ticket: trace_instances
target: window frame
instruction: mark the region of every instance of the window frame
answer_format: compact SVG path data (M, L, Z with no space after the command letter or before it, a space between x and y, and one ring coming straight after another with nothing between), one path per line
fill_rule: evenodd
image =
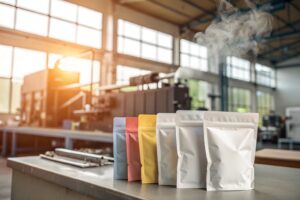
M193 42L185 39L180 39L180 49L179 53L180 59L180 66L183 67L189 68L202 71L208 72L210 71L208 65L208 51L206 47L204 46ZM199 49L199 55L196 55L191 53L191 49L192 45L197 45ZM191 61L194 57L195 58L198 60L199 69L191 65ZM184 42L186 42L188 46L188 52L185 52L182 48ZM187 65L183 65L182 62L184 56L187 58L189 63L187 67ZM205 48L206 50L206 56L204 56L200 54L200 50L201 48ZM206 65L205 68L201 68L201 64L203 60L206 61Z
M241 58L233 56L230 56L226 57L226 64L227 72L226 70L227 77L243 81L249 82L253 81L251 79L251 62L248 60ZM243 66L236 64L238 63L233 63L233 59L236 59L236 61L241 62L247 62L247 67L243 67ZM241 74L243 75L241 76L233 75L237 73L233 73L234 69L235 70ZM247 77L247 79L245 79L245 74Z
M245 109L246 112L251 112L251 100L252 102L251 95L251 91L247 89L236 87L229 87L228 90L228 110L231 111L235 112L239 112L238 109ZM248 97L250 98L246 101L245 101L241 99L245 99ZM249 102L248 106L247 103L247 102ZM241 96L242 95L244 96Z
M162 63L167 64L172 64L174 63L173 56L173 50L174 46L173 44L174 38L175 37L170 34L169 34L153 29L137 24L131 22L120 18L118 19L117 32L117 52L121 54L138 57L144 59ZM135 55L124 53L125 44L125 40L130 40L134 42L137 42L139 46L139 52ZM142 48L143 44L151 46L155 48L156 50L155 54L156 54L154 59L147 58L142 56L143 54L143 50ZM126 35L125 31L126 23L134 25L138 29L139 33L139 35L135 37L131 37ZM148 29L155 32L155 43L150 42L143 39L143 29L147 30ZM171 47L169 48L160 44L159 43L159 39L158 39L160 34L162 35L169 36L171 40ZM170 54L170 62L160 60L159 57L158 53L159 49L167 50ZM122 42L122 44L119 43Z
M48 12L47 13L41 12L27 8L18 6L18 3L12 4L7 3L3 2L0 2L0 5L8 6L12 8L14 8L14 22L13 27L9 28L18 31L22 31L27 33L36 35L61 41L80 45L89 47L91 48L100 49L102 48L103 20L103 14L102 12L72 3L68 2L67 3L77 6L76 7L76 20L74 21L62 18L63 17L53 16L51 13L51 5L53 0L49 0ZM47 22L48 23L44 25L47 27L46 34L42 34L34 33L24 30L20 30L16 28L17 20L17 10L29 12L33 14L37 14L48 18ZM52 19L59 20L68 23L74 24L75 26L75 37L74 35L75 40L73 41L65 40L53 37L50 34L51 30L50 29L50 23ZM100 41L99 44L95 45L88 45L81 43L77 42L77 34L79 27L82 27L96 31L99 33L99 37ZM93 12L96 12L101 15L101 20L98 24L102 26L97 28L83 23L79 21L79 11L81 8L87 10L89 10ZM7 28L9 27L4 26L0 26L1 27ZM66 3L67 2L62 1L62 2Z
M266 65L264 65L259 63L255 63L254 67L255 73L255 83L261 85L273 88L277 87L276 86L276 70ZM258 71L258 66L269 71L268 74L266 74L260 73L264 70L261 71ZM260 81L260 77L261 79L262 77L265 82L267 79L267 82L263 83L263 81Z

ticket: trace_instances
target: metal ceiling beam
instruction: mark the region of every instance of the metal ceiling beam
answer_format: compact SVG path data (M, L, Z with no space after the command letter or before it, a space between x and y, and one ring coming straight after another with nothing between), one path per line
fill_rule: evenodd
M285 65L275 66L276 69L283 69L287 68L300 67L300 63L293 63L295 64L291 64Z
M273 33L268 37L261 38L260 40L264 40L268 41L276 39L290 36L299 35L300 35L300 30L295 31L280 33Z
M287 57L290 57L288 56L292 54L289 52L295 52L295 50L299 49L300 45L299 47L299 42L297 45L290 48L289 48L288 52L282 53L279 55L271 56L270 54L269 56L263 55L259 55L258 58L266 59L271 61L271 62L275 63L279 62L276 60L280 60L283 59ZM280 58L278 59L273 59L275 58ZM297 50L296 52L298 52Z
M272 31L275 32L279 32L283 30L288 27L286 24ZM300 23L300 20L296 20L296 21L290 23L293 24L294 26Z
M290 1L289 4L293 7L299 12L300 12L300 7L295 4L293 3L295 2Z
M289 43L283 44L275 48L274 48L271 50L264 52L260 53L264 55L262 56L265 57L265 55L271 54L278 51L283 49L286 48L292 47L295 46L300 43L300 40L296 40L298 41L294 41Z
M293 24L288 22L284 19L279 16L278 16L274 14L273 16L280 21L286 25L284 26L291 28L293 30L298 30Z
M121 0L119 1L121 4L134 3L144 1L148 1L146 0Z
M167 10L168 10L182 16L186 18L191 18L191 16L185 13L178 11L178 10L165 5L165 4L162 3L154 0L148 0L148 2L150 2L159 6L166 9Z
M197 4L194 3L189 0L182 0L186 3L196 8L202 12L205 12L203 13L202 13L196 17L189 21L189 23L182 26L180 28L181 33L183 33L187 31L188 30L192 29L201 24L205 24L211 22L216 16L214 10L209 10L202 7ZM205 16L212 16L209 18L205 19Z
M183 0L183 2L185 2L187 4L192 5L190 6L194 7L208 15L215 17L215 13L214 12L207 9L201 6L199 6L199 5L195 3L190 1L191 0Z
M285 61L296 57L300 55L300 50L295 53L287 56L283 56L282 58L274 60L276 62L274 63L279 63Z
M282 10L285 8L285 4L289 1L283 0L275 0L268 2L265 4L258 5L257 8L259 10L267 11L268 12L272 12L272 13L277 11ZM208 19L203 19L205 16L205 14L202 14L192 19L188 22L182 25L180 29L181 29L181 32L184 32L189 29L192 29L200 25L200 24L207 23L215 19L217 19L216 17L212 17ZM276 19L278 17L278 20L280 20L290 27L294 26L290 24L280 17L277 16L276 15ZM246 8L248 9L240 9L241 13L245 13L250 11L252 9ZM293 28L293 30L296 30L296 28ZM209 11L212 12L214 11Z

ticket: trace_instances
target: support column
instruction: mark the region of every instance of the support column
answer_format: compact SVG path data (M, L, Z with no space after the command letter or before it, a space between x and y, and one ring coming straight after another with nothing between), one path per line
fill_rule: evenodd
M2 157L5 157L6 156L7 144L7 131L4 129L2 133L3 134L2 137L2 152L1 153Z
M228 111L228 85L227 68L226 61L225 57L220 57L219 64L219 82L220 94L221 98L220 99L220 103L221 111Z
M257 76L255 68L255 65L256 61L252 62L251 63L251 68L250 68L252 73L250 74L253 74L252 79L254 83L254 88L251 92L251 111L254 112L258 112L258 107L257 96L256 92L257 94Z
M101 85L105 85L114 84L116 81L116 65L114 61L117 50L117 19L114 14L115 8L115 2L113 1L109 1L107 2L106 11L103 20L103 38L102 36L104 54L103 55L101 67Z
M12 137L11 152L11 156L14 157L16 156L17 150L17 135L15 131L13 131L12 133Z

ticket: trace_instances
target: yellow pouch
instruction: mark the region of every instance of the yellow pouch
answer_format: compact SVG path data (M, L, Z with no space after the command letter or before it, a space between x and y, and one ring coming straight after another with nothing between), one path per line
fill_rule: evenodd
M157 183L158 181L158 172L157 157L156 136L156 115L139 115L138 118L138 134L139 146L141 165L142 165L141 170L141 179L143 184L148 183Z

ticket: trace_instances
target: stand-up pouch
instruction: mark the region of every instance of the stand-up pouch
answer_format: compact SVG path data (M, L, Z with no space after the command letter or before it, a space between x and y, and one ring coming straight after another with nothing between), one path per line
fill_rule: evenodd
M206 162L204 142L203 127L203 111L176 111L176 138L178 159L177 168L177 188L206 188Z
M138 132L138 118L136 117L127 117L126 120L126 147L127 153L128 173L128 181L134 181L141 180L141 172L140 155L139 151Z
M221 112L206 112L204 115L204 128L205 144L207 160L207 191L222 190L249 190L254 188L254 163L256 144L258 119L259 119L258 113L243 113Z
M158 113L157 116L156 129L157 147L158 169L158 181L159 185L172 185L176 186L177 166L177 160L176 137L176 128L175 119L176 113Z
M127 179L127 165L126 146L125 126L125 117L115 117L113 121L113 141L114 161L114 179Z
M156 115L139 115L138 118L138 125L139 123L138 132L139 146L140 152L141 166L142 164L141 171L141 179L143 184L148 183L157 183L158 181L157 157L156 138Z

